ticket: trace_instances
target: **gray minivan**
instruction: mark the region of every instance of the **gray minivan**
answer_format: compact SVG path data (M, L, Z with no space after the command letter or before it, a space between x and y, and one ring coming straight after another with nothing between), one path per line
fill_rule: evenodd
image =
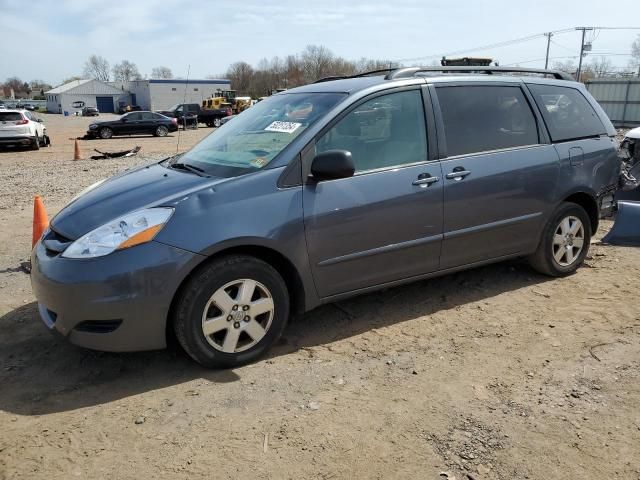
M171 330L191 357L207 367L231 367L257 359L280 336L291 314L368 291L516 257L528 257L533 268L552 277L570 274L582 264L601 215L611 210L620 168L612 123L584 87L558 72L488 67L402 68L318 82L271 96L219 128L188 152L119 175L89 187L57 215L32 252L32 283L44 324L79 345L100 350L125 351L163 348Z

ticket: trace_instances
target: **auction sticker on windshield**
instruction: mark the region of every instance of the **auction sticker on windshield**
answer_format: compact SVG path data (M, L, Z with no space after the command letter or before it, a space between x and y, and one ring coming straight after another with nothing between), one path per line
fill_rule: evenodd
M274 121L263 130L267 131L288 133L292 133L296 130L302 125L301 123L280 121Z

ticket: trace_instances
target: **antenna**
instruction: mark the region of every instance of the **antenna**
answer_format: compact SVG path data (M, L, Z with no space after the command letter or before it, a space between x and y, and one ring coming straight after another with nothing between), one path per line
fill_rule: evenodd
M183 127L186 132L186 113L184 105L185 105L188 85L190 72L190 65L189 63L187 73L183 99ZM181 133L179 129L178 130L177 142L176 149L176 154L178 153Z

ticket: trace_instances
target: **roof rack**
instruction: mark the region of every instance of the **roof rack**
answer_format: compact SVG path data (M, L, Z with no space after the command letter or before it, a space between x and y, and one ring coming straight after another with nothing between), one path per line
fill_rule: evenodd
M329 81L344 79L364 77L369 75L388 72L392 72L398 68L396 67L392 67L390 68L380 69L359 73L354 75L342 76L330 76L319 79L312 83L321 83Z
M556 70L535 69L531 68L509 67L487 66L489 67L477 66L435 66L431 67L409 67L394 69L385 76L386 80L414 77L416 73L427 72L450 72L492 74L497 73L521 73L550 75L559 80L563 80L574 81L574 79L570 74Z

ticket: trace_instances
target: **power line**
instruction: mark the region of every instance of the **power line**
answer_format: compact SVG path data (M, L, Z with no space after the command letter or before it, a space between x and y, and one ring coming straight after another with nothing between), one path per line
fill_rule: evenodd
M533 40L544 37L548 37L550 35L573 32L577 30L585 29L593 32L594 38L597 38L597 30L640 30L640 27L577 27L561 29L549 32L535 34L501 42L444 53L429 55L418 57L398 59L393 61L398 63L411 62L434 58L438 58L475 52L488 49L505 47ZM572 51L574 50L564 46L552 40L552 43L568 50Z

